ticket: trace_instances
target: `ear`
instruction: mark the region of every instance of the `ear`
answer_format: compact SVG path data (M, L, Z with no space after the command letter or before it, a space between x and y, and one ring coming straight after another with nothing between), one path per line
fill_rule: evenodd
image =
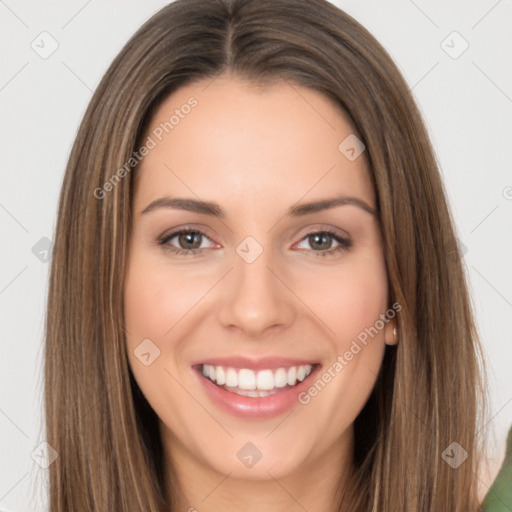
M398 330L396 326L396 320L392 319L386 324L384 332L385 343L388 345L396 345L398 342Z

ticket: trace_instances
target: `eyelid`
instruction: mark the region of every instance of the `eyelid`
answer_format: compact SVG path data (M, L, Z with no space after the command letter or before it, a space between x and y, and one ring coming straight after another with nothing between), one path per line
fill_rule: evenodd
M196 233L207 239L218 247L219 245L206 231L209 231L202 227L200 228L195 226L183 225L184 226L179 226L165 232L157 238L156 243L160 246L165 247L163 248L172 252L176 251L200 253L205 249L212 248L183 249L179 247L169 244L169 241L178 236L184 233Z
M296 236L300 238L299 242L305 237L312 234L328 232L345 239L350 240L351 242L352 238L348 232L342 229L329 224L313 224L301 229Z
M195 232L199 233L204 236L213 241L213 236L210 229L203 225L199 225L183 224L167 230L157 237L158 240L175 236L180 234L183 232Z
M305 251L310 253L316 257L329 257L350 250L353 244L352 239L348 236L341 235L333 229L321 228L316 230L308 231L294 246L303 242L315 234L326 234L337 243L337 245L326 250L316 251L312 249L297 249L300 251Z
M181 255L188 255L192 256L200 254L211 247L191 249L185 249L169 244L169 241L181 234L189 232L196 233L209 240L214 244L221 247L208 233L209 229L205 226L191 225L181 225L165 232L157 238L157 244L170 252ZM349 234L343 230L331 226L319 225L315 227L308 226L302 230L303 234L295 235L300 237L298 241L294 243L292 247L296 246L312 235L325 233L332 237L337 243L337 247L321 251L316 251L312 249L299 249L299 251L306 251L311 252L317 255L328 255L336 252L342 249L348 250L352 245L352 240Z

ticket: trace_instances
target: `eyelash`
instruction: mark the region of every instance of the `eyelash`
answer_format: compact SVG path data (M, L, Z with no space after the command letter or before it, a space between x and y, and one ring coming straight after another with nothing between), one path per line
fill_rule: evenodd
M198 234L209 239L207 235L199 230L186 228L161 236L158 240L158 245L163 247L167 251L179 256L197 256L207 248L189 249L182 249L169 245L168 242L177 236L183 234ZM342 237L333 231L327 229L309 232L300 240L301 242L311 236L319 234L327 234L340 244L335 248L322 251L310 250L317 255L315 256L324 257L332 256L342 252L348 251L352 246L352 240Z

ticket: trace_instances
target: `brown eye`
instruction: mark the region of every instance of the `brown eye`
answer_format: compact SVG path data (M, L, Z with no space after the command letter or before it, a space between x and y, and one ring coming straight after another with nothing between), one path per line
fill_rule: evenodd
M197 232L185 232L177 235L178 241L180 248L185 249L198 249L201 245L201 241L202 237L201 233Z
M169 251L178 255L196 255L202 252L206 249L211 248L216 244L211 241L209 237L200 231L189 229L182 229L163 236L158 239L158 245L162 246L165 250Z
M308 242L309 247L300 247L300 249L309 249L317 256L326 256L333 255L342 251L347 251L352 245L352 241L339 235L334 232L326 230L311 233L305 236L300 243ZM336 244L333 248L333 243Z
M326 233L315 233L308 236L309 242L312 248L318 250L326 250L331 248L333 239L332 240L332 236Z

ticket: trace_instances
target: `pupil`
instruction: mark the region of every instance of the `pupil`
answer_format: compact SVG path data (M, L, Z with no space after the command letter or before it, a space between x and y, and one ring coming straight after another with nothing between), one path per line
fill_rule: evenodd
M314 248L321 249L326 249L330 248L330 235L326 234L313 234L315 235L311 235L311 237L313 241L310 245Z
M187 249L194 249L199 248L200 244L200 240L199 235L198 233L182 233L179 238L180 245ZM187 247L187 244L192 244L192 247ZM193 238L196 237L196 239L195 244Z

